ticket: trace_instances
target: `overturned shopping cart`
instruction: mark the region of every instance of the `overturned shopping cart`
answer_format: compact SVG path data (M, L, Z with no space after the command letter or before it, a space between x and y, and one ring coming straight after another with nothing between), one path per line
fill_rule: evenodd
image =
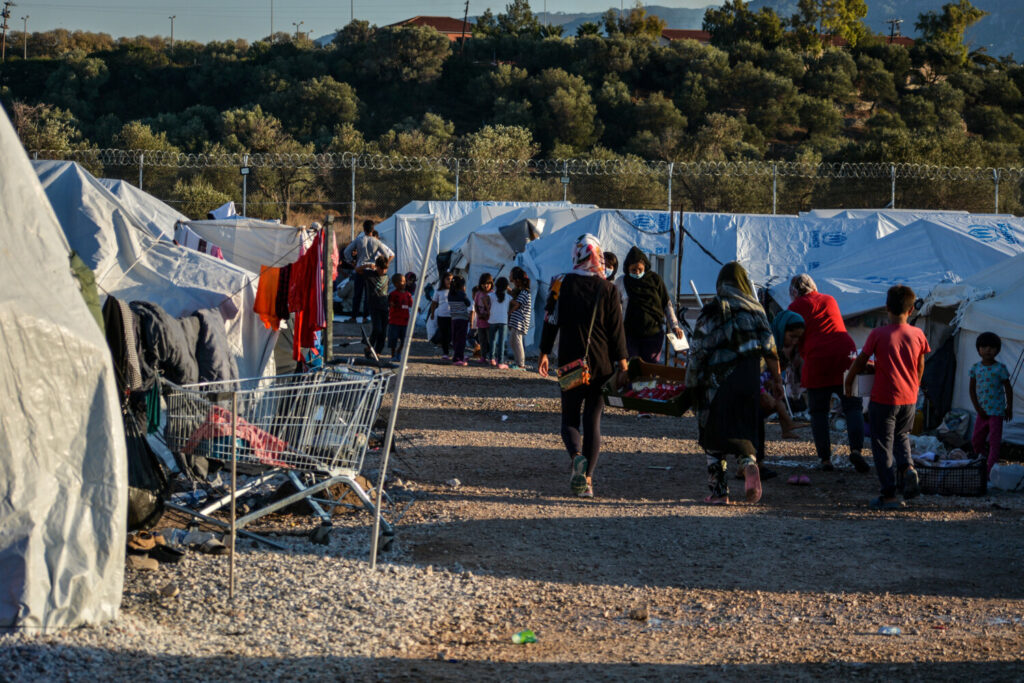
M231 463L259 473L238 490L232 477L231 492L198 510L172 507L228 529L229 525L211 516L251 490L290 481L296 491L236 518L232 512L233 528L241 529L257 519L305 499L328 527L334 507L349 505L341 495L322 497L347 486L366 510L375 510L370 494L358 481L369 443L372 427L391 379L391 373L341 366L307 373L178 386L170 382L162 381L167 413L165 436L168 448L181 460L199 457Z

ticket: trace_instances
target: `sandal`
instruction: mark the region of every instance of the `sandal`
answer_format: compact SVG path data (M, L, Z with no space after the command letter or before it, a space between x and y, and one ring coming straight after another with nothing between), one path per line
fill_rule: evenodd
M719 496L709 495L703 499L703 503L710 505L729 505L730 503L728 496Z
M761 499L762 493L762 489L759 472L758 468L756 464L751 464L744 467L745 489L745 496L748 503L756 503Z

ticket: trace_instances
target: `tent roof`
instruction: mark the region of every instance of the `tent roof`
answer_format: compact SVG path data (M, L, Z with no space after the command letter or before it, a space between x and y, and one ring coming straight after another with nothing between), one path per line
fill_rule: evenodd
M155 236L172 240L175 222L190 220L186 216L164 202L123 180L100 178L99 182L118 198L122 206L137 219Z
M272 221L239 217L222 219L188 221L184 224L204 239L222 249L226 260L239 266L252 273L259 274L261 266L280 267L294 262L300 257L301 245L309 246L314 238L314 230L299 228Z

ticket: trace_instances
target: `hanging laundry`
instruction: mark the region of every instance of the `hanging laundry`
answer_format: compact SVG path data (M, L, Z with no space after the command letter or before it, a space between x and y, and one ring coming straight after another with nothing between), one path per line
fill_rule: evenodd
M175 228L175 233L174 242L179 245L199 251L213 256L224 261L223 253L220 247L205 240L187 226L178 223Z
M315 332L326 327L326 318L323 298L323 231L319 231L316 236L309 250L302 254L292 266L289 282L288 306L290 311L295 314L295 324L293 348L293 359L297 361L302 357L300 349L315 347Z
M261 266L259 281L253 311L258 314L265 327L275 331L279 330L282 319L277 313L277 302L279 294L281 268Z

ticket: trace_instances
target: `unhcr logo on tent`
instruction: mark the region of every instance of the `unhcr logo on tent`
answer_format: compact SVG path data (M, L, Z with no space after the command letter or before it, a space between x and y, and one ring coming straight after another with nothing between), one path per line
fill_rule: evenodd
M987 226L979 225L968 227L968 234L978 240L987 243L996 242L1002 240L1008 244L1015 245L1020 243L1013 233L1013 227L1007 224L1002 223L994 226Z
M846 243L848 238L846 234L836 231L824 233L821 238L822 243L828 246L836 247L841 246Z
M660 215L657 217L651 214L637 214L632 222L634 227L645 232L661 233L669 231L668 223L669 219L669 215Z

